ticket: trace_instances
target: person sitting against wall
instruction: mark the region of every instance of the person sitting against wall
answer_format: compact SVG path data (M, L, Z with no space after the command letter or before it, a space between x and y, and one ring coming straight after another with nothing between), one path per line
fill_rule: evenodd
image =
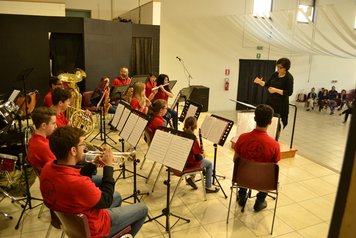
M332 86L332 89L328 92L329 106L331 113L330 111L330 115L334 114L334 110L337 106L337 103L338 93L335 88L335 86Z
M310 109L314 110L314 104L317 103L317 94L315 93L315 89L314 86L308 94L307 97L306 105L307 109L305 110L310 111Z

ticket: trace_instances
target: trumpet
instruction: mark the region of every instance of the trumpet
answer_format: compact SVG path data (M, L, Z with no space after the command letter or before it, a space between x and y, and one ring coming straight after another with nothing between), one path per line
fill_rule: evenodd
M133 152L112 152L113 154L113 159L114 157L113 163L123 163L125 160L125 158L131 158L135 153L135 151L131 151ZM94 159L98 156L104 155L102 151L89 151L85 153L84 154L84 158L86 162L94 162Z

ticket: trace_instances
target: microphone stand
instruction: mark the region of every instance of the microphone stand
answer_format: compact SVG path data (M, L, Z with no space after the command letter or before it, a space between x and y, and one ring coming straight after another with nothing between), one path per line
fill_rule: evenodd
M192 78L193 78L188 70L185 65L183 60L181 58L177 57L176 58L181 62L182 68L183 66L184 73L187 78L189 88L191 86L191 82L190 84Z

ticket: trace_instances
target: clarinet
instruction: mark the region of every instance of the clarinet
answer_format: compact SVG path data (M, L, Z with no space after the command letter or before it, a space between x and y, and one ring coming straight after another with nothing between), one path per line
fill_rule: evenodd
M200 148L203 154L204 151L203 146L203 142L202 137L201 128L199 128L199 136L200 144Z

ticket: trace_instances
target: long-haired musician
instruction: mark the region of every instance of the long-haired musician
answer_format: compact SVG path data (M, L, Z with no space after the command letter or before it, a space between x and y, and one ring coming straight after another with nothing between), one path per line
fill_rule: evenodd
M100 103L106 104L104 103L109 103L110 99L110 78L107 76L103 76L95 89L92 96L91 95L90 101L92 105L96 106ZM117 107L111 104L110 103L108 110L108 112L112 114L115 113Z
M133 94L132 98L130 102L131 107L134 109L144 113L147 114L148 108L151 104L151 101L146 97L145 92L145 84L141 82L136 82L134 85L133 90Z
M212 162L206 159L203 153L199 144L198 139L195 139L193 146L186 163L186 167L192 167L198 165L205 169L205 180L206 192L209 193L215 193L219 191L219 188L213 185L212 184ZM192 117L189 117L185 119L183 131L187 133L194 134L194 132L197 128L197 123L196 118ZM195 189L197 189L197 185L196 185L194 180L194 176L192 176L186 179L187 183Z
M163 116L167 113L168 106L166 101L162 99L157 99L159 100L154 101L148 112L149 117L150 115L150 120L147 126L151 134L151 138L152 138L157 128L161 126L167 126L167 123Z
M48 139L47 137L50 136L57 127L56 122L56 115L57 115L56 111L51 108L45 107L38 107L31 113L32 121L36 128L32 135L32 136L28 143L28 150L27 159L31 166L35 168L40 172L46 163L52 161L56 159L54 155L50 149Z
M156 84L159 88L157 92L154 97L153 101L157 100L158 99L163 99L167 102L168 102L168 98L173 98L174 95L167 84L169 83L169 79L168 75L164 74L161 74L157 77ZM172 118L173 126L173 127L177 129L178 127L178 116L177 112L169 108L168 109L167 117Z
M56 129L49 139L50 147L58 160L46 164L42 171L40 178L40 188L44 201L49 208L57 211L74 214L82 213L87 215L91 237L111 237L130 224L132 228L131 234L134 235L139 231L144 222L148 212L147 206L142 203L138 203L122 207L111 207L113 202L113 196L115 185L115 181L113 177L113 156L111 148L105 148L100 160L103 165L103 176L101 185L98 187L87 177L81 175L75 165L82 160L85 146L83 132L81 129L70 127L64 127Z
M146 91L145 89L146 96L148 99L152 101L153 100L155 95L157 92L157 90L153 90L154 87L156 87L156 81L157 77L154 73L150 73L146 79L145 86L146 84Z

